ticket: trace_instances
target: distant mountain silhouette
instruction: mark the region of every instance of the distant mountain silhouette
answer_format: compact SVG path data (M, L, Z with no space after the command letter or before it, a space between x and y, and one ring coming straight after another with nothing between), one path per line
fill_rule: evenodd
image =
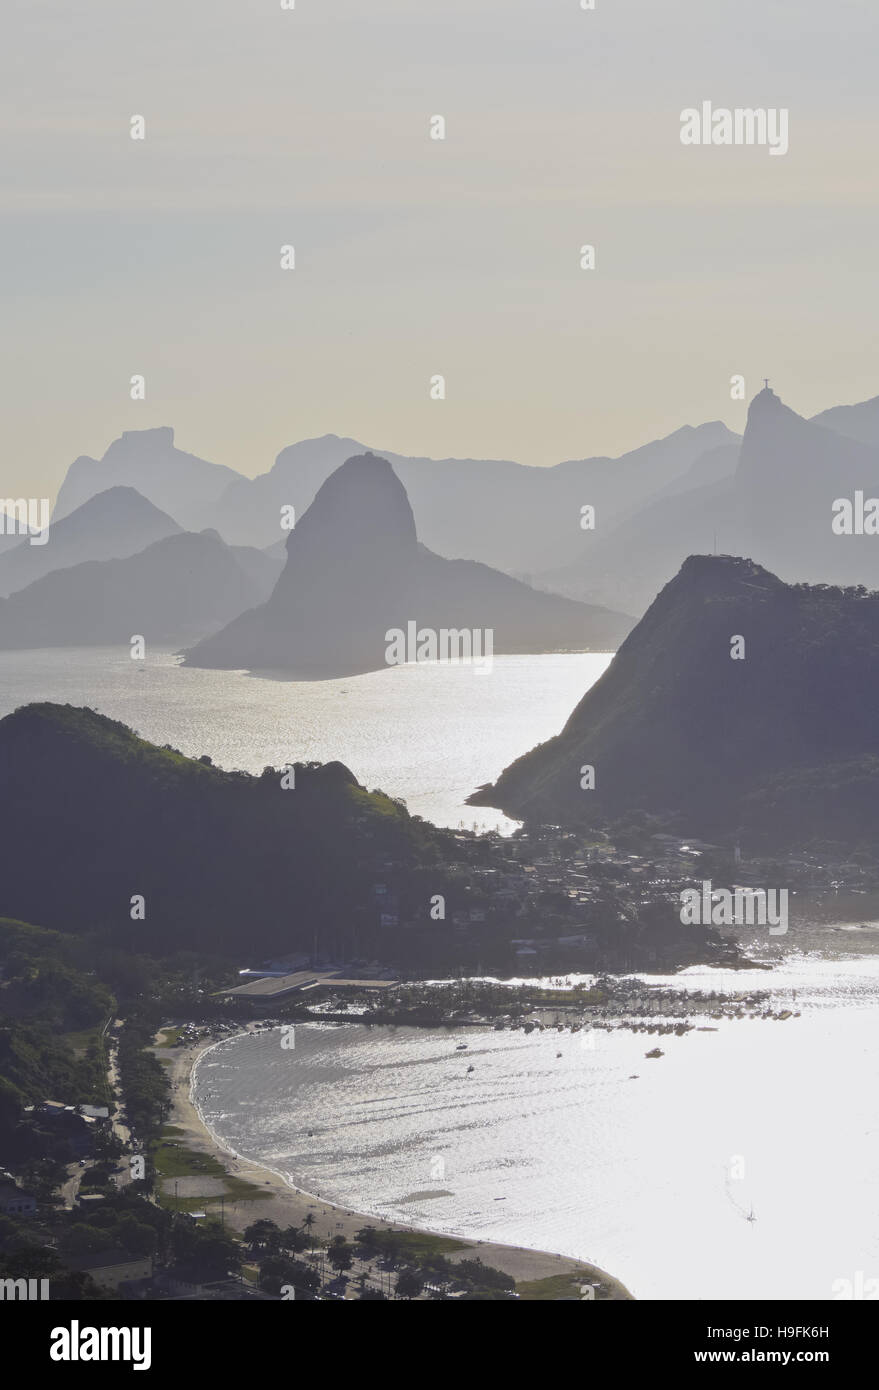
M329 478L287 541L287 564L269 601L185 653L189 665L287 672L301 678L347 675L381 668L385 664L386 632L415 621L421 629L492 629L494 653L614 649L632 624L625 616L534 591L504 574L472 561L446 561L420 545L405 489L385 459L370 454L350 459Z
M200 530L208 525L206 508L231 484L242 477L233 469L204 460L176 448L173 428L160 428L126 431L110 445L100 461L81 455L70 466L58 495L54 515L57 520L68 515L97 493L118 485L131 486L160 509L169 512L187 529Z
M879 724L867 693L879 690L879 596L828 587L789 586L751 561L725 556L690 556L620 648L604 676L587 692L559 734L508 766L495 785L475 793L472 803L500 807L510 816L562 824L597 825L638 810L676 819L688 835L740 834L746 842L791 843L817 838L872 843L879 828ZM745 660L731 659L731 638L745 637ZM595 789L581 789L581 768L594 767Z
M879 582L872 561L877 548L856 539L842 547L828 543L827 514L837 495L833 478L859 479L862 490L874 487L879 453L879 398L826 410L807 421L787 409L772 391L763 391L752 402L745 442L719 422L684 427L617 458L583 458L545 467L527 467L508 460L434 459L374 450L390 462L407 491L422 543L438 555L486 563L544 591L623 611L642 613L666 579L694 549L751 555L788 579ZM191 530L216 529L227 542L274 551L283 542L282 509L292 507L300 519L327 478L349 458L370 453L359 441L330 434L286 447L269 471L252 479L176 449L171 428L126 432L110 446L101 461L81 457L70 467L55 509L59 520L77 502L111 482L128 483ZM768 480L769 501L747 459L759 455ZM581 507L595 507L596 530L580 529ZM8 548L9 537L0 537L0 560Z
M311 504L318 490L330 475L348 459L366 452L365 446L356 440L326 435L289 446L280 452L271 470L252 478L241 477L231 482L207 512L210 522L228 541L262 548L271 547L287 539L281 528L281 508L293 506L299 519Z
M643 612L665 580L694 549L752 556L788 581L879 584L879 536L839 536L832 530L833 502L860 490L867 496L879 496L879 449L834 432L793 412L768 388L752 400L736 472L681 492L670 492L646 501L630 516L604 531L597 529L577 563L538 576L542 587L587 601L613 601L635 613Z
M617 458L597 457L571 460L548 467L524 466L510 460L431 458L374 450L391 463L408 492L423 542L444 557L474 559L522 578L576 556L581 548L580 509L585 503L597 508L603 524L627 513L635 501L674 484L706 454L738 444L738 437L717 421L695 427L686 426ZM281 537L281 508L292 506L301 517L327 478L349 458L370 452L362 442L330 434L283 448L270 471L251 479L175 448L172 428L127 431L110 445L101 461L83 455L71 464L56 503L55 516L60 520L91 496L115 484L131 485L188 529L215 528L230 543L268 549Z
M0 649L127 644L135 633L143 636L148 643L176 644L206 635L267 596L277 579L279 566L260 552L228 547L215 532L173 534L128 558L85 562L48 574L0 602Z
M773 567L787 581L818 580L839 583L879 583L879 536L838 536L832 528L834 500L862 491L868 496L879 496L879 446L869 446L803 419L784 405L771 391L762 391L752 402L735 482L745 540L752 542L749 550L739 545L737 553L754 554L760 562Z
M21 543L22 536L19 531L18 520L15 516L10 516L7 512L3 512L0 522L0 555L17 546Z
M20 537L15 545L0 552L0 596L5 596L32 583L45 574L89 560L102 560L132 555L158 540L181 532L178 524L132 488L120 486L111 488L91 498L75 511L58 521L51 521L47 543L32 545L29 537Z
M879 446L879 395L866 401L850 405L840 405L824 411L811 418L811 423L824 427L842 435L869 445Z
M652 495L632 500L613 524L619 525L627 518L641 511L645 507L699 488L706 487L732 478L738 465L741 448L741 441L737 436L732 443L721 444L701 454L686 472L676 477Z
M406 457L383 449L373 451L390 462L407 491L422 542L443 557L473 559L522 577L578 553L581 546L580 515L583 504L595 505L604 524L630 507L634 498L657 491L681 476L704 454L722 445L738 445L738 438L718 422L693 428L688 426L616 459L600 458L573 460L550 467L528 467L507 460ZM259 546L269 545L278 534L281 506L292 505L300 517L329 475L351 456L365 456L369 451L355 440L330 435L301 442L282 450L270 472L253 479L233 482L206 516L226 539Z

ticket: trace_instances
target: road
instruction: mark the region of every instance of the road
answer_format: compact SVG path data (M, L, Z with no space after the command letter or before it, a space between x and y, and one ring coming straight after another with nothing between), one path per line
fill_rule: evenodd
M118 1070L118 1044L116 1036L107 1033L112 1023L114 1031L119 1029L125 1021L120 1019L108 1020L102 1031L107 1050L107 1074L108 1098L115 1102L116 1111L111 1120L111 1131L128 1150L131 1143L130 1130L121 1119L122 1096ZM68 1177L59 1189L66 1208L71 1210L76 1204L76 1200L83 1177L95 1164L95 1159L88 1159L83 1166L77 1160L67 1166ZM119 1189L131 1182L131 1170L126 1160L122 1171L114 1173L114 1181ZM117 1162L117 1168L122 1167L123 1161Z

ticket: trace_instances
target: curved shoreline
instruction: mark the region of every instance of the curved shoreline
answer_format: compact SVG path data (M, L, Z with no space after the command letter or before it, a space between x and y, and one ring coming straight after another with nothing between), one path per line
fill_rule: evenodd
M605 1299L629 1300L633 1297L618 1279L595 1265L555 1253L471 1238L456 1232L441 1232L354 1210L297 1187L285 1174L235 1152L214 1132L206 1120L195 1097L196 1068L201 1059L220 1044L255 1031L250 1026L240 1032L182 1049L155 1048L156 1056L169 1064L172 1104L168 1122L183 1132L188 1147L217 1159L231 1176L244 1179L270 1192L259 1198L225 1201L224 1220L238 1232L258 1218L273 1220L280 1226L303 1225L307 1214L315 1217L314 1228L317 1237L343 1235L349 1241L362 1226L370 1223L388 1231L414 1232L427 1235L444 1235L461 1242L462 1250L448 1254L452 1261L477 1255L485 1262L511 1275L519 1284L574 1273L605 1286Z

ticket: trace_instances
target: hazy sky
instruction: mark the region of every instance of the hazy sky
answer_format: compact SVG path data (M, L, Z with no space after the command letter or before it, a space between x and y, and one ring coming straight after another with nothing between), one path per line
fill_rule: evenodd
M76 454L100 455L123 429L173 424L180 447L251 474L265 470L285 443L330 431L403 453L509 457L536 464L624 450L685 424L720 418L741 430L746 407L729 399L729 376L744 373L750 397L766 373L786 403L806 414L879 393L876 335L879 6L872 0L602 0L588 13L574 0L297 0L291 13L274 0L18 1L7 14L0 80L2 118L4 495L53 493ZM790 151L681 146L680 111L706 99L716 106L789 107ZM147 401L129 400L129 376L146 374ZM580 244L596 245L597 270L579 269ZM446 376L447 400L429 400L431 374ZM447 119L445 143L427 137L432 114ZM280 270L280 246L295 244L297 270ZM132 114L146 117L146 141L128 138Z

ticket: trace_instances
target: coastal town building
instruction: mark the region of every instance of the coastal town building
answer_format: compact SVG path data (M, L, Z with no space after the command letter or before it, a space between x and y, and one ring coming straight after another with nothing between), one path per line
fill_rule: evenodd
M31 1194L18 1187L17 1183L2 1181L0 1185L0 1213L7 1216L29 1216L36 1214L36 1198Z
M340 991L381 992L392 988L399 983L397 978L356 977L331 970L303 970L282 976L266 975L250 979L244 984L218 991L219 996L228 999L266 1003L275 1002L293 995L306 993L318 987L328 987Z
M78 1159L91 1154L97 1134L109 1124L109 1108L87 1105L76 1106L53 1100L45 1100L35 1105L26 1106L23 1113L36 1129L51 1132L53 1139L59 1150L65 1150L69 1159Z
M85 1273L103 1288L119 1290L126 1285L153 1278L153 1262L151 1257L147 1256L132 1258L113 1250L93 1252L69 1258L67 1262L70 1268Z

